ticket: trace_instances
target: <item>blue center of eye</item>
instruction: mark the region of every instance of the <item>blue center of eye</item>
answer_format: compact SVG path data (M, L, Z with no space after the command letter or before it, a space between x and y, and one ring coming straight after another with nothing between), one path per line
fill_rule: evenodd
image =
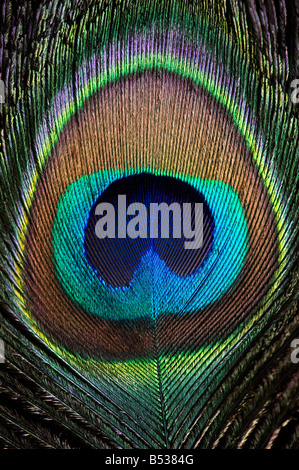
M115 180L101 193L92 207L85 230L84 248L87 261L101 279L112 287L129 286L133 277L146 253L152 250L164 261L171 271L182 277L195 273L202 264L211 248L213 241L214 220L210 210L202 194L189 184L179 179L167 176L159 176L148 173L142 173Z
M93 225L90 218L105 191L113 191L118 195L118 188L113 188L113 183L130 181L128 176L121 171L109 170L83 176L69 185L59 202L53 228L53 260L57 277L62 287L70 299L91 315L107 320L136 320L157 315L161 312L177 315L199 311L220 298L234 285L242 269L247 254L248 238L246 218L238 196L230 186L219 181L205 180L198 178L192 178L189 185L196 193L182 183L183 195L202 202L209 230L203 229L207 240L212 240L207 252L203 251L194 268L194 274L188 274L179 263L182 256L196 256L196 250L181 250L172 237L169 240L170 248L174 250L174 254L169 255L168 264L162 259L158 244L162 247L169 242L158 237L156 246L152 244L141 260L128 286L126 286L130 276L122 268L120 274L124 278L120 287L114 287L101 277L98 270L102 269L102 275L109 273L114 274L113 281L115 285L121 284L118 278L118 271L121 263L118 252L114 271L109 266L112 249L107 249L107 257L97 261L95 267L95 249L93 244L88 242L88 236L94 237L95 226L100 216L95 217ZM169 188L169 203L175 193L175 201L179 200L178 192ZM133 194L136 201L136 186L142 192L142 185L135 184ZM152 191L143 192L146 204ZM103 200L108 203L114 200L107 201L106 194ZM181 179L175 177L175 185ZM165 196L164 184L160 184ZM133 270L135 264L129 259ZM139 175L136 170L133 175ZM158 177L152 180L158 182ZM88 228L90 222L90 235Z

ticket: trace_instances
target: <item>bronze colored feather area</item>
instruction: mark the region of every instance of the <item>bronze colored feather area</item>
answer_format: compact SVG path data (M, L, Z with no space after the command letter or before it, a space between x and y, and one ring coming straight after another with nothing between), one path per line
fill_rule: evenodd
M53 152L37 189L31 212L31 221L26 243L25 286L30 308L43 331L59 341L64 335L66 348L86 356L91 354L99 358L113 356L121 358L141 356L154 354L154 329L161 340L161 349L166 352L178 344L180 348L194 350L210 341L224 337L254 312L253 307L263 298L272 281L278 260L278 238L275 218L267 191L252 161L251 154L233 121L217 103L204 91L170 74L159 74L148 72L143 75L122 80L106 88L90 100L79 115L68 124ZM57 278L53 261L52 236L53 223L60 197L71 183L83 176L102 170L117 169L135 173L138 168L147 168L149 172L170 172L178 175L185 174L209 180L218 180L232 187L239 197L244 210L249 232L249 247L241 276L218 302L194 314L172 319L172 315L160 315L155 326L150 312L143 311L145 318L138 321L136 326L131 322L121 323L109 322L94 318L73 304L65 294ZM229 233L225 249L229 252L236 247L231 247ZM127 117L121 120L122 109ZM45 211L45 200L50 201ZM67 328L68 335L63 334Z

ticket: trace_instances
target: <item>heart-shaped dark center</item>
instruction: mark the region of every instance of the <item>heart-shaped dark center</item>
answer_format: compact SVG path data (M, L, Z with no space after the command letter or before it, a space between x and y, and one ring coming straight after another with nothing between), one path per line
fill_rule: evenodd
M86 258L99 277L112 287L129 286L133 276L137 269L143 256L152 248L174 273L182 277L195 273L206 257L211 247L213 240L214 221L210 210L202 194L197 191L193 186L176 178L167 176L158 176L148 173L142 173L119 179L110 184L100 195L91 209L85 232L84 250Z

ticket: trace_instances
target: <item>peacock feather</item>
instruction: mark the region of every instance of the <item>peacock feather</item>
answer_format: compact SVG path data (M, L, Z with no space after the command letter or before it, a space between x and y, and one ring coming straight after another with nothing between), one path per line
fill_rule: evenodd
M1 337L5 347L5 361L1 364L0 439L2 448L244 448L299 447L299 364L291 361L291 342L299 336L297 305L298 289L298 108L291 98L292 84L299 76L299 2L295 0L107 1L101 0L1 1L1 79L5 86L5 102L1 106ZM181 239L157 237L102 238L96 237L97 207L102 202L116 202L119 194L126 195L128 204L140 200L147 208L151 201L173 203L199 202L202 212L202 242L200 248L186 250Z

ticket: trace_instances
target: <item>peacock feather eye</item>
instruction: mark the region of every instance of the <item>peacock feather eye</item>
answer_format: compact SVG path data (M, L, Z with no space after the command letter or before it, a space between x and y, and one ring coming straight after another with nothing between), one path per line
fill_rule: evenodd
M189 2L178 0L163 2L42 1L17 5L2 1L4 24L1 43L2 79L6 86L5 103L1 105L1 224L2 240L0 246L2 289L1 337L5 345L5 363L0 365L4 403L1 407L0 442L6 447L179 448L298 447L299 369L291 360L291 342L299 336L297 307L298 277L298 110L291 97L291 84L298 71L296 43L288 38L290 28L298 36L298 2L247 2L232 0ZM34 413L42 417L36 429Z

